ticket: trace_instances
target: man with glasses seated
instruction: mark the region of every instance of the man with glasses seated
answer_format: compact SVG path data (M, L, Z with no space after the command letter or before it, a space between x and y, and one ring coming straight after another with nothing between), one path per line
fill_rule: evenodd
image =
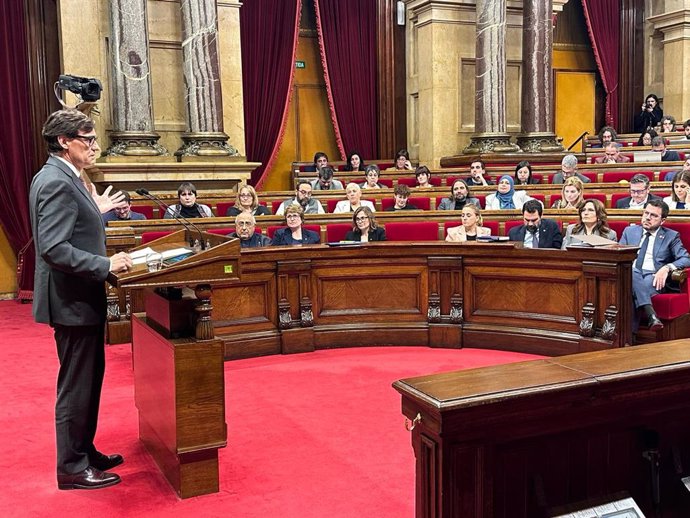
M620 244L640 247L637 258L633 265L633 273L632 286L635 309L646 313L649 330L656 331L663 329L663 324L656 314L652 305L652 298L658 294L664 291L669 276L675 270L690 267L690 257L683 245L678 232L662 227L669 213L669 206L664 202L658 199L649 201L644 207L640 224L626 227L620 240ZM635 312L633 324L633 332L637 331L639 324L639 318Z
M630 196L621 199L617 201L616 206L617 209L642 209L648 201L655 200L662 201L662 198L650 193L650 181L648 177L642 174L635 174L630 181Z
M605 164L626 163L630 162L630 158L620 153L620 145L615 142L610 142L604 145L604 155L595 158L595 163L600 164Z
M578 165L578 158L573 154L567 154L562 160L561 167L561 171L555 174L552 180L552 184L563 184L569 177L574 176L578 177L583 183L589 183L590 179L577 171Z
M142 220L146 219L145 215L131 210L131 197L127 191L120 191L123 197L125 203L122 207L117 207L109 211L102 215L102 218L105 224L110 221Z
M318 179L313 181L311 185L314 190L340 190L344 189L343 183L333 177L334 175L334 170L330 167L323 167L318 170Z
M230 234L229 237L234 238L239 238L241 247L244 248L261 247L268 246L272 243L270 238L259 233L255 232L256 221L253 215L246 213L240 213L235 219L235 232Z
M276 212L276 215L284 215L286 208L291 205L296 204L301 206L305 214L324 214L325 212L322 205L319 200L312 198L312 185L307 181L300 181L297 186L295 193L296 197L282 202L281 204Z

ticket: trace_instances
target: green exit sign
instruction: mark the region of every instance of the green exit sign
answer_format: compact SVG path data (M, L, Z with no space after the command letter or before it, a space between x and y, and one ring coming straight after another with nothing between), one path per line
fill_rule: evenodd
M306 64L305 61L299 61L299 60L295 62L295 67L298 69L304 69L306 68Z

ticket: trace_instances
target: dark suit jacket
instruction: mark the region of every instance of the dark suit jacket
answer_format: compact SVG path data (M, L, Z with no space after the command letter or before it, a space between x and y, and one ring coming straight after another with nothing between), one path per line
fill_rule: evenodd
M271 245L276 246L296 244L292 241L291 230L287 227L276 230L272 239ZM320 236L316 232L303 228L302 229L302 244L320 244Z
M630 202L633 200L630 196L617 200L616 207L618 209L622 209L629 208ZM648 201L656 199L657 200L662 200L662 198L651 193L648 196Z
M268 207L262 205L258 205L254 211L253 216L267 215L272 215ZM226 212L226 216L236 216L240 214L240 209L235 206L233 206L228 208Z
M654 244L653 257L655 269L657 270L667 264L672 263L679 269L690 267L690 257L683 245L679 233L671 229L663 227L660 227L656 236ZM640 225L634 225L625 228L619 243L634 246L639 246L641 242L644 228Z
M71 169L58 158L50 157L32 181L30 192L30 211L36 254L36 262L33 301L34 318L37 322L73 326L95 325L104 324L106 316L106 302L105 281L110 269L110 260L106 255L105 232L100 212L92 197Z
M385 231L382 227L378 227L375 229L371 229L368 233L368 237L369 241L386 241L386 236ZM345 239L347 241L361 241L362 234L360 230L356 229L358 230L350 231L346 234Z
M661 158L662 161L680 161L680 156L678 152L674 150L666 150L666 151Z
M548 219L542 219L538 229L539 241L539 248L555 248L560 249L562 245L562 235L557 223L555 221ZM512 241L524 242L526 229L525 224L511 228L509 232L509 239Z

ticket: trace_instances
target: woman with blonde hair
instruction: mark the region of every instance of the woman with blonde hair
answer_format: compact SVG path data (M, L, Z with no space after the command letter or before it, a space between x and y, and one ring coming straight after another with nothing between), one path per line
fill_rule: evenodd
M270 210L265 206L259 204L258 196L254 188L249 185L243 185L238 190L234 206L230 207L226 212L226 216L236 216L242 213L247 213L254 216L265 215L271 215Z
M577 177L573 176L568 178L567 178L563 185L560 199L555 201L550 208L559 209L578 209L584 201L583 195L584 183Z
M468 203L462 208L461 217L462 224L456 227L447 228L446 242L456 242L475 241L478 236L487 236L491 234L491 229L481 226L483 222L480 209L476 204Z

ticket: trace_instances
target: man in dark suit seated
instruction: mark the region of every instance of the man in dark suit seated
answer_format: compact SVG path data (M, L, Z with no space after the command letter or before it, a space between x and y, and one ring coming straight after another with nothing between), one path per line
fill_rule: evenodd
M126 191L120 191L124 197L125 205L111 210L102 215L102 218L105 224L110 221L140 220L144 220L147 218L142 214L131 210L131 199L129 193Z
M626 227L620 239L620 244L640 247L637 259L633 265L633 279L632 284L634 304L637 310L643 310L647 317L649 328L654 331L662 329L663 324L656 314L652 305L652 298L658 294L664 291L669 275L675 270L690 267L690 257L683 245L678 232L662 227L669 213L669 207L664 201L656 199L648 201L643 210L641 224ZM635 314L634 331L638 330L639 321Z
M629 187L630 195L617 201L616 206L617 209L642 209L648 201L655 200L661 201L662 198L650 193L650 182L648 177L643 174L636 174L631 178Z
M660 136L657 136L652 139L652 151L661 152L661 161L679 161L681 160L678 152L674 150L667 150L666 147L664 138Z
M560 249L562 244L562 235L558 225L555 221L548 219L542 219L543 209L542 205L538 200L532 199L526 202L523 206L523 225L517 226L510 229L509 234L509 240L522 242L526 248L553 248Z
M256 223L254 216L248 213L244 212L236 216L235 221L235 232L230 234L229 237L240 239L241 248L263 247L271 245L271 240L270 238L254 231Z
M485 163L481 160L475 160L470 165L470 176L466 179L466 183L470 186L481 186L494 185L494 182L486 178L486 168Z
M569 177L574 176L578 178L584 183L589 183L590 179L577 171L578 165L578 158L573 154L569 154L562 158L561 171L553 175L552 184L563 184Z
M41 131L51 157L34 177L31 186L29 204L36 255L33 309L35 321L53 326L60 366L57 382L57 398L55 409L58 489L93 489L107 487L121 482L119 475L106 471L124 462L121 454L106 455L98 451L94 445L105 364L104 339L107 304L105 282L110 272L125 272L133 265L128 254L121 252L110 257L106 256L105 235L101 214L115 207L102 204L86 189L83 169L94 164L99 148L93 120L77 110L61 110L50 115Z

